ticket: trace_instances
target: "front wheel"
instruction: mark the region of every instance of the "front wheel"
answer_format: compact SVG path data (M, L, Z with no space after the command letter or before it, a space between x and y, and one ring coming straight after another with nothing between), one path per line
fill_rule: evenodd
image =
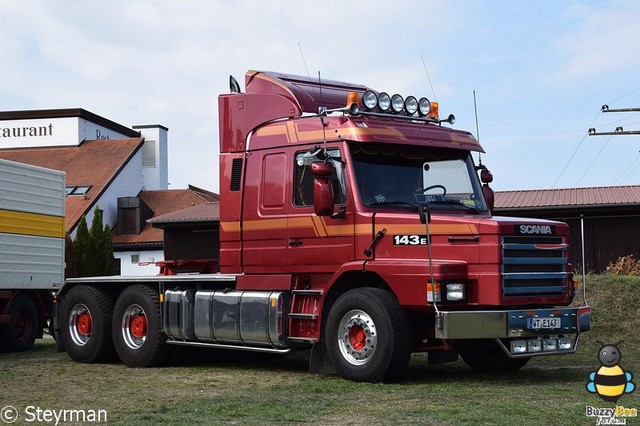
M407 317L392 294L384 290L373 288L359 288L347 292L340 296L330 310L326 323L326 348L332 359L336 371L342 376L350 380L365 382L387 381L395 379L404 371L411 353L411 332Z
M157 291L149 287L140 285L135 285L124 290L119 297L115 305L112 324L115 347L118 355L124 364L130 367L147 367L156 366L162 363L168 355L168 351L165 334L161 332L160 305Z
M510 358L499 346L494 340L483 346L463 349L459 351L460 355L467 365L477 372L511 372L516 371L523 367L530 359L530 357L526 357Z

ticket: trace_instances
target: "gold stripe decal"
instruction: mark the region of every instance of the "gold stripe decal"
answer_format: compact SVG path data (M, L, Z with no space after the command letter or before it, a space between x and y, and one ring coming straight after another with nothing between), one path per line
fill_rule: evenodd
M4 210L0 210L0 233L16 234L46 237L64 238L65 234L65 230L64 217L53 216L31 213Z
M283 230L290 228L313 228L316 237L344 236L353 235L368 235L372 233L370 224L361 224L354 227L352 224L344 225L327 225L322 218L314 215L302 217L269 219L246 221L244 223L244 231ZM480 233L474 224L432 224L430 227L430 233L434 235L476 235ZM377 230L387 228L387 233L394 234L424 234L426 230L425 225L415 224L401 224L394 223L390 224L376 224ZM226 232L240 232L240 222L221 222L222 229Z

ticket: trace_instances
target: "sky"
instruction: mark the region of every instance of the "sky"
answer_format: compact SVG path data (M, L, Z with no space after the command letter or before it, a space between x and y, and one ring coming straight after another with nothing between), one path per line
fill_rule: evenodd
M218 191L218 128L217 95L228 92L229 75L234 75L243 86L246 70L265 70L322 77L328 79L363 84L377 90L438 100L442 117L452 113L457 117L453 127L473 132L486 152L480 160L493 172L495 190L545 189L640 184L640 135L586 136L590 126L603 133L622 126L626 130L640 130L640 112L601 113L602 104L614 108L640 107L640 3L636 0L569 1L425 0L408 1L370 0L283 1L278 0L70 1L0 0L0 111L69 108L82 108L126 126L160 124L169 128L169 188L186 188L188 184ZM478 125L474 108L475 91Z

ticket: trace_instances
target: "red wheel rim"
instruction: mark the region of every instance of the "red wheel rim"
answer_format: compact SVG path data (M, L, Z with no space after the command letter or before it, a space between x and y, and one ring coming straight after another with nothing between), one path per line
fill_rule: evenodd
M89 313L85 313L78 316L76 324L76 328L81 335L88 335L91 333L92 323L91 315Z
M367 336L364 328L359 325L353 325L349 330L349 342L353 349L357 351L363 350L366 345Z
M147 332L147 321L145 315L137 315L132 318L130 323L130 327L131 333L134 337L138 338L142 338L146 336Z

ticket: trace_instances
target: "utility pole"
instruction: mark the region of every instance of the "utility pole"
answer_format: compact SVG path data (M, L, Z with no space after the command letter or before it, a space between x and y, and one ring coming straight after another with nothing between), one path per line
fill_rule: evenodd
M625 131L622 126L618 126L613 132L597 132L595 128L589 128L588 133L590 136L609 135L640 135L640 130L635 130ZM608 105L604 104L601 108L602 113L615 112L640 112L640 108L626 108L610 109Z

